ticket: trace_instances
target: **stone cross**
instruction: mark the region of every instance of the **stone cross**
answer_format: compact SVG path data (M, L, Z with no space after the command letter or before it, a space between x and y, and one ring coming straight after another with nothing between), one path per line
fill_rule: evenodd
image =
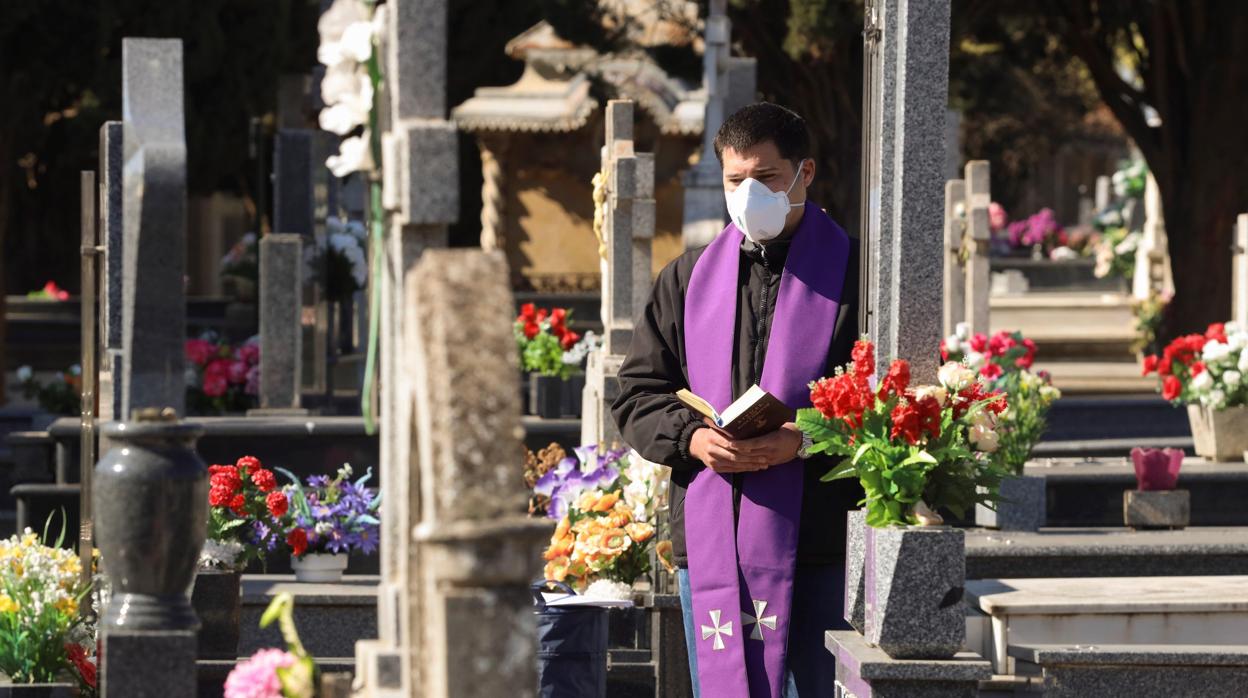
M104 422L123 418L122 399L122 339L123 237L123 172L124 158L123 139L124 127L121 121L108 121L101 126L99 136L99 174L98 178L99 242L104 248L101 258L100 327L101 352L100 391L100 420Z
M1133 295L1137 300L1147 300L1153 292L1173 293L1173 280L1171 273L1168 252L1168 244L1161 198L1157 182L1150 171L1146 181L1144 204L1145 218L1143 226L1143 237L1136 251L1136 263L1132 287Z
M991 279L989 249L991 235L989 215L989 207L991 203L990 182L990 163L984 160L969 161L965 168L966 194L966 234L964 243L966 247L966 272L964 297L965 307L964 317L972 333L989 333L990 283Z
M654 162L653 153L634 153L633 136L634 103L630 101L612 99L607 106L606 142L602 151L602 168L608 174L603 230L608 255L602 261L602 313L605 341L601 350L590 353L587 364L586 387L583 394L582 443L610 443L618 438L618 430L610 413L610 405L618 394L618 370L632 338L634 318L644 305L651 288L651 246L655 229Z
M432 250L425 253L409 281L405 307L409 371L398 387L404 400L413 400L417 452L411 455L412 481L420 486L407 490L405 504L413 514L415 553L409 569L408 600L414 610L410 629L413 678L409 695L442 698L453 696L534 696L536 692L536 629L528 583L541 572L541 553L551 531L550 523L526 517L526 493L519 487L513 457L521 448L518 360L512 328L514 303L503 253L477 250ZM440 311L455 306L455 314Z
M727 80L726 70L730 51L731 23L726 14L727 0L710 0L705 26L703 69L703 86L707 97L703 123L703 145L699 162L684 175L685 197L682 232L685 248L689 249L708 244L724 227L726 208L723 191L722 173L714 149L714 139L726 116Z
M296 234L272 234L262 236L259 245L259 314L261 358L260 410L300 410L302 374L301 358L303 270L303 237Z
M1239 214L1234 232L1233 277L1233 287L1232 316L1234 321L1239 324L1241 328L1248 328L1248 213Z
M945 195L945 223L943 232L945 249L943 271L944 296L943 309L943 331L946 336L953 334L959 324L965 321L966 302L965 297L966 274L964 262L961 258L966 230L966 182L962 179L946 180Z
M381 461L395 466L381 469L381 485L391 505L382 508L381 579L378 589L378 639L357 643L357 678L364 696L410 696L415 685L414 650L421 631L415 600L408 596L414 582L411 531L419 516L419 478L411 466L413 404L396 387L421 368L412 361L406 325L422 320L405 311L404 288L423 251L447 245L448 225L455 221L459 210L457 132L446 117L447 0L393 0L387 3L381 51L387 103L382 114L382 200L386 210L383 273L372 282L380 284L380 367Z
M122 415L127 418L134 409L173 407L179 415L184 414L185 384L184 378L186 229L186 151L183 110L182 44L180 40L125 39L123 43L123 78L124 170L122 268Z
M864 142L863 165L863 329L875 342L881 368L892 356L910 359L917 381L934 381L938 358L935 349L941 337L943 276L935 265L941 264L943 202L940 182L945 159L945 119L947 102L950 0L868 0L865 9Z

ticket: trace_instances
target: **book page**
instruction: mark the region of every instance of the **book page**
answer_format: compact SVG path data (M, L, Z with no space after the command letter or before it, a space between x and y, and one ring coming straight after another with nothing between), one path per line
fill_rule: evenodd
M722 426L730 424L738 417L746 411L767 394L759 385L755 384L738 399L729 406L720 417L719 425Z

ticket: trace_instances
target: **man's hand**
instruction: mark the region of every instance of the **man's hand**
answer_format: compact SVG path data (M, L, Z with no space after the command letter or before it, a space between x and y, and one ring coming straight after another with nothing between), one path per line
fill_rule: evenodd
M795 423L790 422L773 432L750 439L736 442L738 449L751 455L765 460L768 467L789 462L795 459L802 445L802 435Z
M749 442L735 441L712 428L698 428L692 435L689 448L690 454L714 471L723 474L749 472L765 469L769 464L763 454L756 454L747 449L743 449L741 444Z

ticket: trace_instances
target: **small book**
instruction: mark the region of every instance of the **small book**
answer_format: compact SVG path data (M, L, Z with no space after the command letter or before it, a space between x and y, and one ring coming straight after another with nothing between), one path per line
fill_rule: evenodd
M690 409L708 418L716 429L734 440L743 440L767 434L794 420L796 412L776 397L755 384L720 414L707 401L686 389L677 390L676 397Z

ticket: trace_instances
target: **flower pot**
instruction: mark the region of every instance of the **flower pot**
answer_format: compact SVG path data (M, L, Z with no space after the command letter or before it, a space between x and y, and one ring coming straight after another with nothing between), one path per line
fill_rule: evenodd
M1134 529L1184 529L1190 524L1190 491L1182 489L1177 490L1125 490L1123 497L1124 525Z
M975 524L981 527L998 529L1004 531L1035 531L1046 524L1047 491L1045 477L1018 475L1004 477L1000 484L1000 501L997 502L995 511L982 504L977 504L975 511Z
M547 607L540 593L546 582L537 582L532 588L536 606L535 610L538 642L537 665L539 684L539 695L545 698L604 698L606 694L607 656L609 629L607 608L577 606ZM571 588L561 583L553 583L565 591L571 592Z
M865 528L866 555L864 564L865 610L865 639L895 659L948 659L964 645L966 629L965 610L962 602L965 580L965 543L963 530L943 526L878 528Z
M544 418L552 419L562 417L564 381L559 376L547 376L536 374L530 374L529 413Z
M1221 462L1240 461L1244 458L1244 453L1248 448L1248 406L1241 406L1218 410L1213 410L1200 405L1188 405L1188 412L1192 435L1196 454L1208 460Z
M343 573L347 567L348 555L327 553L308 553L301 557L292 557L291 564L297 582L310 582L331 583L341 581Z
M240 634L241 606L241 571L200 570L196 576L192 592L191 603L201 623L198 639L198 659L237 659Z
M101 622L104 627L123 627L127 630L194 630L200 625L188 597L205 539L208 516L208 469L193 447L204 429L197 425L152 417L103 425L101 432L111 446L94 468L93 500L98 547L112 586L112 597Z
M586 382L585 373L575 373L567 380L562 382L562 417L580 417L582 410L582 397Z
M1180 449L1147 449L1135 448L1130 452L1137 480L1137 489L1141 491L1167 491L1176 489L1184 454Z
M844 619L859 633L864 633L864 576L866 513L865 508L847 512L845 574Z

